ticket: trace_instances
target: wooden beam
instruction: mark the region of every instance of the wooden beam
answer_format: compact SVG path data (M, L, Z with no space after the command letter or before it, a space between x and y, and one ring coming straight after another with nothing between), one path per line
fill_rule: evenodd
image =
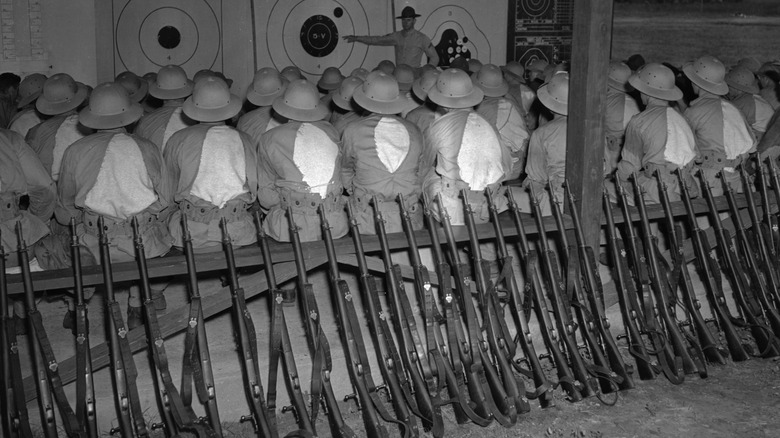
M606 105L607 76L611 46L613 0L576 0L574 8L574 20L569 94L566 171L566 176L573 194L577 200L584 234L587 243L594 247L598 247L602 213L601 197L603 178L603 162L605 138L604 133L604 116Z

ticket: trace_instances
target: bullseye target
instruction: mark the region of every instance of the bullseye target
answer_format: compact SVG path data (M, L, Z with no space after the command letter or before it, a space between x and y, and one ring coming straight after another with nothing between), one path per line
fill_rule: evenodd
M436 9L429 14L420 28L422 33L431 37L432 42L436 49L443 65L448 65L456 56L461 56L467 59L478 59L485 62L491 62L491 45L485 33L479 27L474 17L463 7L452 5L445 5Z
M222 45L221 0L114 0L114 15L115 71L129 70L140 73L155 71L166 65L180 65L190 76L200 69L211 68L222 70Z
M311 75L319 75L328 67L337 67L342 71L348 72L357 67L361 66L367 55L368 47L362 44L350 44L342 40L343 35L366 35L370 33L367 13L359 0L304 0L300 1L276 0L267 18L265 39L272 64L279 70L290 65L296 66L304 73Z
M538 18L547 18L553 7L553 0L522 0L520 3L520 9L523 17Z

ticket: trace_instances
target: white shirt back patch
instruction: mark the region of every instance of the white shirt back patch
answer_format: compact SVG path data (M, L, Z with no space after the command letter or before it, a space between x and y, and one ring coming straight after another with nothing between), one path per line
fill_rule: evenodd
M484 190L488 185L497 182L503 175L501 145L495 133L494 129L489 123L476 113L470 113L467 119L457 160L461 179L469 185L471 190L478 191Z
M408 154L410 146L410 139L409 134L405 126L395 118L387 117L382 117L376 125L374 132L374 138L377 156L389 173L393 173L398 169L405 159Z
M298 130L295 141L293 155L294 163L302 175L302 180L309 186L311 193L318 193L324 200L329 185L333 177L339 150L338 145L332 141L327 134L312 124L303 123Z
M741 155L749 152L755 144L755 140L748 128L743 116L734 105L722 100L721 105L723 116L723 140L727 159L734 159Z
M51 171L53 180L57 182L61 165L61 161L65 151L68 147L76 141L84 137L84 136L78 129L78 114L72 114L67 117L58 128L55 134L55 146L53 152L52 170Z
M671 108L667 108L666 112L667 120L667 140L664 152L664 157L667 161L676 165L679 167L683 167L696 157L694 135L688 123L682 115L677 111Z
M227 126L216 126L209 129L203 141L200 162L197 175L193 183L190 193L220 208L224 207L228 201L248 191L246 187L246 166L244 146L238 131Z
M185 128L189 126L184 120L182 113L182 107L177 107L173 112L169 118L163 135L162 148L163 152L167 143L167 142L172 135L180 130Z
M96 213L120 219L126 219L141 212L158 199L144 161L143 156L136 142L126 134L118 134L113 136L108 145L95 183L86 196L85 205Z
M498 109L497 113L496 126L503 138L508 139L514 152L521 150L530 136L526 128L525 121L512 103L507 99L503 98L498 101Z

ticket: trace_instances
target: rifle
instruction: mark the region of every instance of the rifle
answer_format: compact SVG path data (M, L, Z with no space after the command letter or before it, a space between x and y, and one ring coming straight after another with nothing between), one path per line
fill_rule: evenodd
M316 424L318 405L323 400L333 436L341 438L352 438L356 437L355 433L346 425L343 419L331 385L330 377L332 366L329 344L321 326L320 314L312 284L308 282L308 278L299 233L299 229L294 220L292 207L287 206L287 214L297 273L297 279L298 293L302 294L299 300L304 316L307 339L313 362L312 371L311 393L312 397L311 418L312 424Z
M437 276L439 280L439 289L447 333L448 347L441 341L442 358L449 359L444 368L448 391L452 399L455 400L454 409L457 423L462 424L470 420L476 424L486 428L492 421L492 415L487 407L484 394L480 381L480 371L473 366L468 351L468 341L465 336L460 318L461 313L457 302L454 298L452 291L451 269L443 255L436 222L431 209L431 204L427 195L423 193L423 204L425 220L429 233L433 258ZM466 397L467 390L472 398L472 403ZM464 376L464 369L468 376Z
M654 380L659 371L656 365L651 359L642 337L640 328L643 324L638 309L638 304L636 300L636 289L630 275L625 247L622 239L616 231L613 214L608 192L605 187L603 194L603 202L605 211L607 240L612 262L612 274L615 281L622 316L629 348L629 352L634 358L640 380Z
M301 390L300 379L292 349L290 337L283 308L285 304L294 304L295 300L294 294L288 293L278 288L275 276L271 254L266 235L263 229L258 213L255 212L255 221L257 228L257 235L263 258L264 269L268 285L271 306L270 353L267 404L271 429L277 429L276 414L276 384L279 360L281 359L285 374L285 382L292 405L292 410L295 416L299 429L286 436L311 437L316 436L316 429L309 416L304 397Z
M226 220L222 218L220 223L222 235L222 244L225 255L228 272L228 284L231 292L234 329L239 354L241 358L241 365L245 386L244 392L251 411L250 415L241 417L240 421L248 421L252 422L256 435L261 438L269 438L278 436L276 430L271 428L268 416L268 409L263 396L264 392L259 367L256 333L252 317L246 306L244 290L239 285L232 244L228 233Z
M743 246L743 251L750 251L750 255L754 260L756 252L752 249L757 249L760 272L763 276L765 289L761 287L762 304L771 306L768 309L776 311L778 304L780 304L780 297L777 292L780 287L780 279L776 270L777 259L775 254L772 252L770 242L773 240L771 234L763 232L766 224L760 221L755 203L750 186L750 182L744 166L740 166L740 172L741 178L743 183L748 212L751 219L752 238L749 246ZM769 217L769 203L763 204L765 216ZM747 231L743 229L739 232L747 235ZM729 198L733 198L733 193L729 193ZM750 269L755 272L755 267ZM742 221L740 216L737 220Z
M352 238L360 276L360 288L363 294L363 302L367 307L368 324L377 355L377 361L392 403L401 432L406 437L419 435L418 427L410 412L410 408L417 412L417 407L402 367L400 356L393 341L386 314L383 310L379 301L374 278L369 272L367 266L358 224L351 203L346 203ZM422 414L414 413L422 418Z
M162 407L162 415L165 422L164 426L169 435L174 435L180 430L193 432L202 437L216 437L214 430L207 426L201 425L191 408L185 407L179 392L175 386L170 373L164 339L161 333L154 303L153 304L143 239L139 229L138 217L133 217L131 221L136 261L139 271L140 293L143 304L143 308L148 345L153 361L152 375L154 384L158 389L158 402Z
M482 319L485 329L489 346L501 377L492 381L492 377L487 373L495 397L496 387L504 389L507 399L498 399L500 409L515 424L517 413L530 412L530 406L525 395L525 387L523 381L516 378L512 365L516 351L516 346L508 329L500 299L496 290L496 285L507 277L514 275L511 265L505 265L495 283L490 280L490 264L482 258L481 249L474 219L474 212L471 205L468 201L468 192L464 189L460 192L464 203L464 218L469 237L469 246L473 262L473 269L480 307L482 311Z
M530 248L525 227L521 218L520 213L511 190L508 192L509 208L513 217L519 239L520 256L525 265L525 274L526 282L525 289L526 297L523 301L529 309L533 300L535 305L537 321L541 329L541 334L549 356L552 360L557 371L558 382L567 394L570 400L574 402L582 400L581 383L576 381L565 355L561 350L559 343L559 333L552 322L544 293L548 286L539 267L538 255L537 251Z
M570 308L564 288L564 281L561 277L558 269L557 256L548 244L541 209L533 186L529 186L533 211L538 233L538 240L541 250L545 280L549 298L554 308L554 315L560 338L568 354L569 361L573 374L579 383L582 396L587 398L596 394L588 368L580 354L575 334L576 328L570 317Z
M757 246L760 252L764 248L760 234L757 236L759 241L758 245L753 244L748 238L736 201L734 191L730 184L726 181L725 193L735 225L737 242L739 246L739 252L742 256L742 267L747 269L750 289L758 299L759 305L754 308L759 312L755 315L760 315L763 306L763 314L776 336L780 336L780 315L770 302L768 288L778 288L771 269L763 276L752 248ZM748 204L748 210L751 210L752 195L746 185ZM751 214L755 215L755 205ZM721 172L721 178L725 181ZM769 281L769 287L766 286Z
M542 409L554 405L551 391L553 387L548 380L541 365L532 340L517 281L515 275L510 271L503 279L503 283L508 291L511 314L518 332L514 342L510 342L510 348L519 342L525 357L519 361L513 361L512 363L518 372L533 380L535 387L534 393L526 393L526 397L530 399L538 398ZM489 189L485 189L491 220L496 238L497 253L501 271L507 269L512 270L512 258L509 254L499 219L499 213L490 193ZM528 369L520 367L520 361L526 361ZM497 279L496 284L501 283Z
M651 279L647 269L649 264L648 260L645 255L645 244L635 233L633 226L631 213L629 209L628 195L618 178L615 182L618 195L621 199L621 208L624 218L624 228L627 238L627 246L634 270L636 280L640 287L638 294L644 306L641 312L644 318L645 328L650 335L656 356L663 373L672 384L681 384L684 380L685 375L681 358L673 351L666 335L655 316L653 305L653 292L651 292ZM639 302L633 303L634 310L640 309Z
M780 228L778 227L777 216L771 213L771 208L769 196L767 176L764 172L759 153L756 156L756 171L758 190L760 194L764 211L763 220L760 229L763 234L772 261L776 261L777 257L778 249L777 245L780 238Z
M15 323L15 318L9 316L9 311L6 274L6 255L3 245L0 243L0 348L2 372L2 381L0 381L0 389L2 396L0 407L2 411L2 430L4 435L10 438L32 438L32 433L29 422L29 415L27 410L22 377Z
M367 354L367 349L364 342L352 295L348 285L340 276L331 230L324 207L320 206L319 211L322 231L329 263L329 276L332 292L336 296L338 328L339 327L351 382L356 392L356 400L361 411L367 436L371 438L384 438L389 436L385 427L381 424L377 415L381 416L384 421L397 424L403 428L404 424L393 419L378 396L377 388L373 380Z
M108 335L110 342L112 380L119 423L118 428L111 430L111 434L119 431L122 437L148 437L149 433L144 420L137 385L137 371L130 346L124 321L119 304L116 300L113 285L113 277L109 245L103 217L101 215L98 219L100 257L105 293Z
M714 315L721 330L724 334L731 358L736 362L747 360L749 357L741 341L740 336L732 322L732 317L723 292L720 277L720 269L716 262L711 255L711 249L705 233L700 227L694 213L686 179L682 173L682 169L678 169L678 176L682 198L691 231L691 239L694 249L697 269L706 291L711 311Z
M385 278L389 295L388 299L391 309L391 314L394 318L393 325L396 329L396 337L400 348L403 364L411 379L418 410L423 415L422 419L425 430L431 430L434 436L438 437L443 434L444 427L440 404L434 405L432 398L438 398L439 394L436 380L434 379L426 349L422 344L410 303L404 285L399 266L393 263L386 234L385 223L378 199L374 194L372 201L374 208L374 220L381 251L382 258L385 269Z
M565 181L564 188L566 198L569 202L570 212L574 226L574 233L578 248L580 264L580 274L583 280L584 294L589 304L593 316L588 318L587 312L583 310L586 322L589 318L594 325L601 340L601 345L597 342L590 348L594 362L598 364L604 360L603 356L597 360L598 356L601 354L600 347L603 347L609 361L600 364L608 370L612 370L606 375L599 373L602 383L602 390L606 389L604 383L608 383L610 391L614 383L622 390L635 388L631 375L633 371L627 367L612 335L609 329L610 323L605 313L603 297L603 287L598 271L598 267L592 247L587 245L583 233L578 210L575 204L575 199L569 188L569 184ZM563 225L561 211L557 203L553 210L559 225ZM574 282L574 290L578 300L582 300L582 294L578 293L580 285L575 277ZM566 233L564 228L559 229L564 240ZM550 190L551 196L555 198L554 190ZM574 253L565 245L569 254ZM567 254L567 263L572 263ZM598 354L592 354L595 349ZM589 326L587 331L593 330ZM576 273L576 264L574 268Z
M775 205L780 206L780 181L775 163L775 162L771 157L766 160L768 164L769 173L768 177L772 187L776 203ZM774 245L776 252L780 251L780 218L779 220L780 211L772 215L766 214L772 217L769 221L769 228L772 232ZM768 201L765 205L769 206Z
M63 425L69 437L81 437L84 433L65 395L59 374L57 362L43 325L42 316L36 305L30 270L28 249L23 236L21 222L16 223L16 233L18 241L18 253L24 288L25 303L28 314L28 332L34 337L30 343L32 356L33 372L36 378L39 405L43 431L45 438L58 436L53 404L56 401L64 421Z
M197 276L197 272L192 245L192 240L186 216L182 211L181 218L183 250L187 266L187 280L190 296L190 308L189 323L185 338L184 361L182 372L181 397L185 407L190 408L192 400L191 388L194 380L195 388L199 401L204 405L209 424L218 436L222 436L221 424L218 410L213 372L204 320Z
M96 414L94 384L90 351L88 313L85 301L82 280L82 270L79 240L76 233L76 220L72 217L69 225L71 241L71 261L74 280L74 286L76 301L76 368L78 372L76 382L76 416L89 438L94 438L98 437Z
M650 270L651 289L656 303L655 309L666 330L666 335L673 348L676 355L681 358L684 372L688 374L698 371L700 377L705 378L707 374L706 366L698 353L702 349L696 343L694 339L688 338L689 350L685 344L685 338L676 322L676 318L667 299L671 294L669 290L668 278L659 260L659 252L657 248L657 240L651 233L644 197L644 190L639 184L637 174L632 174L632 182L636 196L638 210L640 218L640 229L644 243L645 252Z
M468 381L473 385L478 383L484 396L485 406L495 419L503 426L510 427L516 423L516 408L503 387L499 374L490 360L488 352L488 344L484 339L472 297L477 291L475 283L469 275L469 267L461 261L448 212L444 206L440 192L437 197L444 230L452 263L455 267L453 274L457 285L459 303L465 311L465 324L468 334L468 343L463 345L464 352L470 355L471 364L478 372L479 382ZM480 395L474 392L472 399L476 396Z
M698 338L701 351L709 362L724 365L726 361L723 353L719 347L715 338L708 328L700 310L700 304L696 297L696 293L693 287L687 263L685 259L682 241L679 236L683 233L681 228L676 224L667 191L668 186L657 170L655 175L659 184L659 196L665 215L667 236L674 269L670 279L669 285L672 291L680 287L685 308L687 310L688 320L680 325L690 325ZM674 292L671 296L676 299Z

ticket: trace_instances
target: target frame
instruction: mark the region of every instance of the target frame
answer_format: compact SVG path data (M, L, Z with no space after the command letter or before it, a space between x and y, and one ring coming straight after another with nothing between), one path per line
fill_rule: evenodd
M442 5L433 10L425 19L419 31L427 35L432 35L431 40L435 46L439 41L444 31L451 29L455 30L458 34L460 38L467 37L469 41L463 46L469 49L471 58L488 61L489 63L492 58L492 48L489 39L485 33L478 25L476 20L472 14L463 7L456 5Z

